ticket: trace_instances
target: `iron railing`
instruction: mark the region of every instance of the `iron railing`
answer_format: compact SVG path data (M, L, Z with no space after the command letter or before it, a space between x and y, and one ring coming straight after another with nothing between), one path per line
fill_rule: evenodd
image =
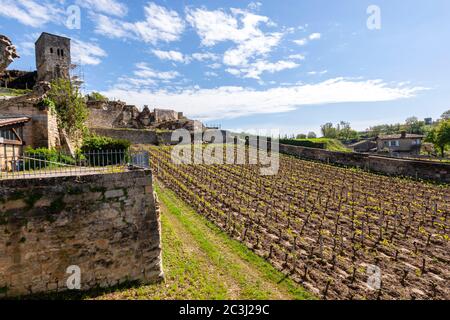
M75 156L72 156L60 153L32 152L25 152L19 155L0 155L0 179L16 179L33 177L64 176L95 174L121 172L125 171L132 167L144 169L149 168L149 156L148 152L131 152L127 150L103 150L83 153L79 153Z

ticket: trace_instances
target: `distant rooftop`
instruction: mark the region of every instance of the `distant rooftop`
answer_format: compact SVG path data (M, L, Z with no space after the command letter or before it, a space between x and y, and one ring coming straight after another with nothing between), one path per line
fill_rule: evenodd
M380 135L378 138L378 139L382 140L386 140L403 139L420 139L424 138L424 135L413 134L403 133L399 133L401 134L384 135Z

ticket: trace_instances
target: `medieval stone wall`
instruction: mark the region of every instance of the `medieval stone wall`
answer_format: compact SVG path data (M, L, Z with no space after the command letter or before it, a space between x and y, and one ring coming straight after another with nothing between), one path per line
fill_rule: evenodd
M413 160L390 158L386 157L374 156L367 154L334 152L325 150L287 145L280 144L280 152L291 155L297 156L301 158L320 161L339 165L356 167L371 171L378 172L390 175L403 176L407 176L415 178L431 180L450 183L450 164L428 161Z
M156 123L157 122L161 122L170 121L179 120L179 113L173 110L159 109L155 109L154 111L155 115L154 115Z
M73 266L79 267L81 279L81 290L117 285L125 281L139 281L144 284L160 281L162 277L159 209L157 199L153 192L151 170L112 174L34 179L0 180L0 297L6 297L47 292L67 291L68 267Z
M108 102L100 101L88 101L87 103L90 113L87 122L87 126L90 128L113 128L114 124L121 114L125 105L125 102L115 101L106 101Z
M49 109L41 109L36 105L37 101L32 95L27 95L4 100L0 100L0 115L3 117L7 116L14 117L21 117L23 116L31 118L31 121L24 125L24 140L27 145L35 147L45 147L52 148L60 145L60 139L58 130L56 113L55 115Z

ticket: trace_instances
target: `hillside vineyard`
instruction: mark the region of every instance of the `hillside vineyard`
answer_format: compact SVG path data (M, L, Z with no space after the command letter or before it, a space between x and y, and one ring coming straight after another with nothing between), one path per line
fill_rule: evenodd
M151 147L151 160L157 178L199 212L231 236L246 244L251 249L320 298L335 299L449 299L449 256L448 216L450 209L450 191L448 186L377 175L358 170L342 168L280 155L280 169L278 174L273 176L260 176L258 165L176 165L171 162L171 147Z

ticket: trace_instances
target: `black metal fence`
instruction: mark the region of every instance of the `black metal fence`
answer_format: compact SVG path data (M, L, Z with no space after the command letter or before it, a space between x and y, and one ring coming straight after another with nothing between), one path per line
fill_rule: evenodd
M31 177L60 176L67 176L121 172L128 170L132 167L144 169L149 168L149 153L144 151L140 152L124 150L103 150L101 151L93 151L85 153L79 153L74 156L53 152L25 152L19 155L9 155L11 156L0 155L0 179L15 179Z

